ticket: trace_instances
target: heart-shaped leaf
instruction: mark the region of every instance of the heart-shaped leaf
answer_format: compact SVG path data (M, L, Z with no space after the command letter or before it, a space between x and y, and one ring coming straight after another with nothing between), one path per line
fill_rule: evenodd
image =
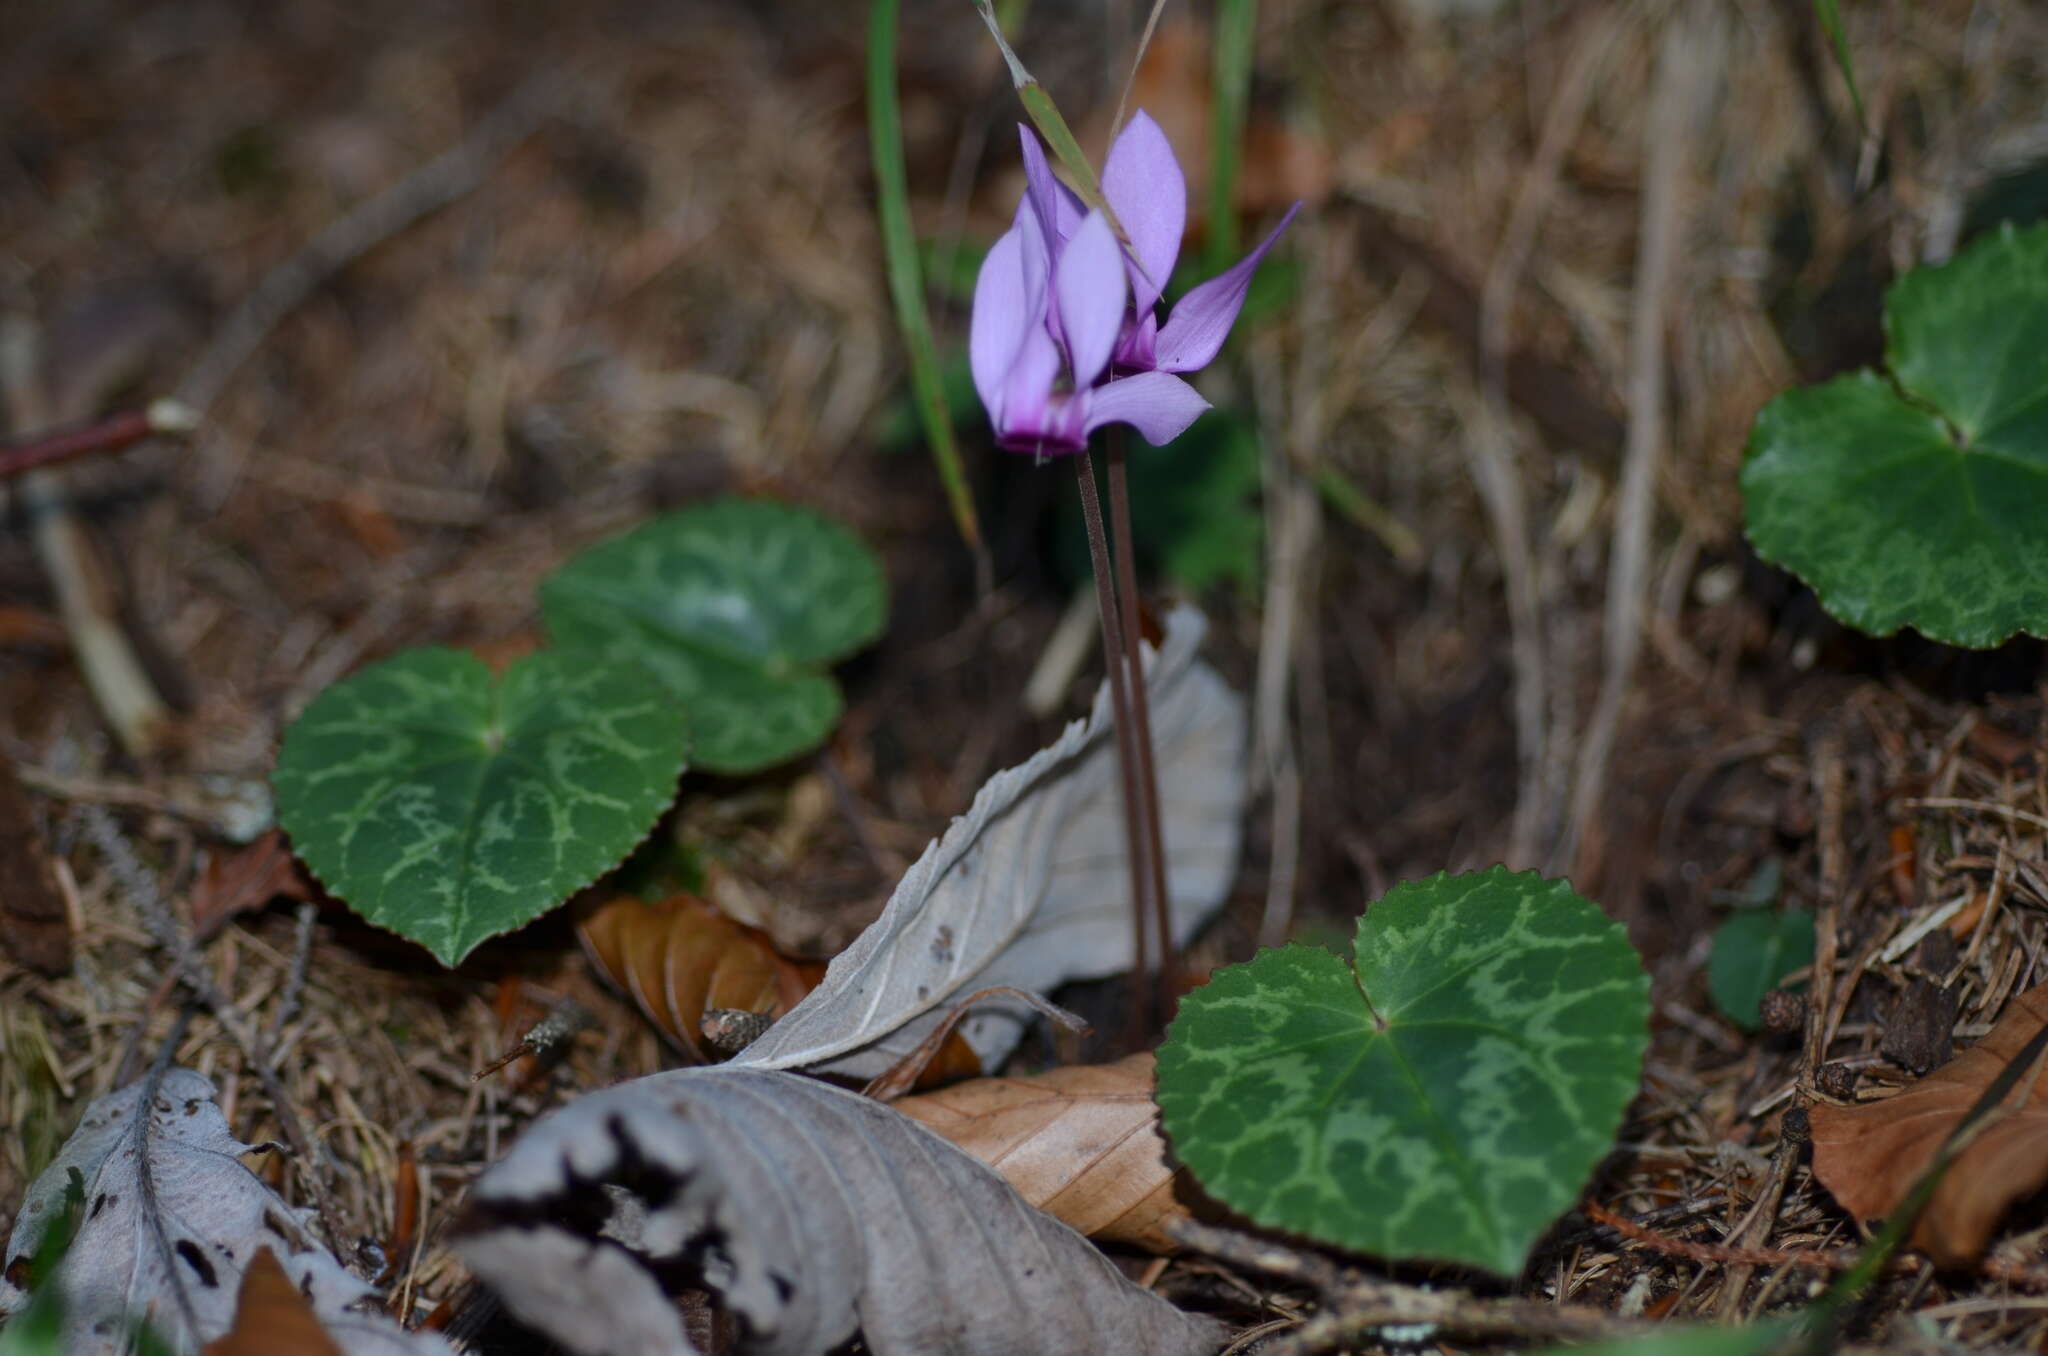
M686 747L685 717L673 698L637 666L546 652L521 660L496 681L481 660L457 650L425 649L399 655L325 689L287 733L274 776L279 818L300 856L328 888L371 922L418 942L452 966L483 940L532 920L621 860L644 837L673 797Z
M1355 968L1323 949L1293 944L1222 970L1184 1000L1158 1061L1158 1099L1174 1149L1213 1196L1261 1223L1389 1257L1427 1257L1515 1273L1535 1239L1568 1206L1609 1146L1637 1084L1647 1040L1648 980L1621 929L1563 882L1499 868L1460 876L1441 874L1395 887L1359 921Z
M843 707L838 685L820 669L870 643L883 628L887 597L882 569L871 551L843 526L803 508L762 500L728 499L668 515L586 550L549 576L541 586L541 607L555 644L615 662L639 661L659 676L690 712L693 758L699 766L725 773L749 773L786 760L821 743Z
M1736 913L1716 931L1709 967L1709 986L1715 1001L1728 1017L1752 1032L1761 1026L1761 1002L1766 993L1777 986L1785 975L1812 963L1815 947L1813 914L1803 910L1780 911L1752 909Z
M1810 582L1829 611L1846 623L1881 636L1908 624L1935 640L1963 646L1995 646L2017 632L2048 634L2048 479L2048 225L1986 238L1944 266L1912 270L1887 296L1888 377L1866 371L1778 396L1756 419L1742 476L1748 533L1759 554Z

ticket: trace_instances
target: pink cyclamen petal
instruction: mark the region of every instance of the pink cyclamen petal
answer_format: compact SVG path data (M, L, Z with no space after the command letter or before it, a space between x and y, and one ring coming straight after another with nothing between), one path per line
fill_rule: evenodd
M1131 280L1136 312L1142 316L1153 308L1173 269L1183 239L1186 217L1186 180L1163 131L1148 114L1139 109L1117 137L1108 154L1102 176L1103 194L1132 246Z
M997 403L989 407L999 434L1011 428L1037 428L1043 421L1042 411L1053 401L1053 389L1060 375L1062 364L1060 352L1043 325L1035 324L1029 328L1001 386Z
M1065 243L1079 226L1085 211L1078 197L1055 177L1039 139L1031 129L1021 124L1019 128L1027 183L1027 200L1032 204L1053 256L1057 257Z
M1054 304L1065 339L1076 391L1093 385L1107 365L1125 316L1127 293L1123 253L1102 212L1090 211L1060 254L1054 265Z
M1202 368L1215 358L1241 310L1255 269L1301 209L1297 202L1268 236L1233 268L1195 287L1180 299L1157 336L1156 369L1166 372L1188 372Z
M1111 422L1129 423L1153 446L1163 446L1184 432L1211 405L1183 379L1163 372L1150 372L1113 380L1086 393L1086 411L1082 429L1083 435Z
M1000 392L1021 347L1029 321L1022 259L1023 243L1019 230L1014 227L998 239L985 256L977 278L970 319L969 349L970 367L977 394L994 419L1001 404Z

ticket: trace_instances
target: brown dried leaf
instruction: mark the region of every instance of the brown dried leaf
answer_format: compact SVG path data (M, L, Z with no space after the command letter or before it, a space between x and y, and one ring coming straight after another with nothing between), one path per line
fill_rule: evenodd
M652 903L624 894L602 902L578 924L577 933L590 959L603 976L630 997L654 1025L697 1064L710 1061L700 1029L706 1009L732 1009L781 1016L814 986L824 967L792 962L777 953L763 932L736 921L692 895L680 894Z
M261 1247L243 1275L232 1326L223 1335L205 1345L201 1356L343 1356L270 1248Z
M1998 1075L2048 1021L2048 983L2017 996L1993 1031L1968 1051L1887 1100L1850 1107L1816 1104L1810 1111L1814 1173L1843 1206L1860 1219L1881 1217L1899 1205L1964 1115ZM1915 1227L1911 1242L1944 1266L1962 1265L1981 1255L2006 1208L2048 1184L2048 1099L2037 1073L2021 1081L2023 1104L2000 1112L1954 1161Z
M702 1031L707 1013L734 1011L759 1013L778 1019L814 988L826 970L822 964L792 960L779 953L762 930L739 922L695 896L680 894L652 903L624 894L604 901L578 923L578 935L591 962L606 979L629 996L655 1026L696 1064L723 1058L711 1051ZM918 1080L921 1087L980 1073L980 1061L957 1034L948 1041Z
M203 942L214 936L234 917L260 909L280 895L301 902L312 897L312 887L284 842L282 831L273 829L242 849L211 855L191 896L191 909L196 940Z
M939 1091L900 1099L891 1105L995 1169L1029 1202L1092 1238L1136 1246L1161 1255L1178 1250L1165 1225L1191 1215L1188 1202L1196 1189L1183 1168L1169 1158L1154 1100L1154 1055L1143 1051L1111 1064L1062 1067L1032 1076L976 1078Z
M62 975L71 969L71 932L64 897L28 797L10 761L0 753L0 951L19 964L49 975Z

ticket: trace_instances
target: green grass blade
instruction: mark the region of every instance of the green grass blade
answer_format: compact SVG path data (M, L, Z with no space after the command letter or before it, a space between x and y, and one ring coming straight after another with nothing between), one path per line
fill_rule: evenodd
M1030 74L1004 36L1003 27L990 0L973 0L998 47L1009 70L1015 90L1030 119L1057 158L1073 177L1075 190L1089 207L1101 210L1119 239L1128 243L1128 237L1102 193L1098 175L1047 90Z
M1854 70L1852 56L1841 12L1840 0L1812 0L1816 17L1829 41L1838 66L1846 81L1859 124L1867 128L1868 122Z
M1240 169L1252 66L1257 9L1256 0L1218 0L1214 29L1210 173L1206 223L1206 271L1212 276L1233 264L1238 251L1238 235L1234 201Z
M979 576L986 587L990 572L973 499L947 407L938 359L924 301L921 274L909 211L907 181L897 91L896 56L899 0L871 0L868 41L867 96L872 155L877 183L878 214L891 293L908 354L917 409L960 534L975 555Z

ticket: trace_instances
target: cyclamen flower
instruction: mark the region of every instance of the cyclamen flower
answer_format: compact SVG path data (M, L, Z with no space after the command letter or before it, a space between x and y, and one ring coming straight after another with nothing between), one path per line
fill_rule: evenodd
M1298 210L1298 203L1262 243L1230 270L1186 293L1162 327L1155 306L1177 257L1186 217L1186 182L1163 132L1140 110L1116 139L1101 175L1104 196L1131 240L1128 256L1100 211L1084 211L1078 198L1055 179L1034 133L1020 127L1028 185L1012 228L992 247L978 276L970 329L970 360L974 381L1003 448L1045 455L1080 452L1095 427L1126 422L1155 446L1173 440L1210 406L1179 374L1197 370L1215 358L1240 310L1256 267Z

